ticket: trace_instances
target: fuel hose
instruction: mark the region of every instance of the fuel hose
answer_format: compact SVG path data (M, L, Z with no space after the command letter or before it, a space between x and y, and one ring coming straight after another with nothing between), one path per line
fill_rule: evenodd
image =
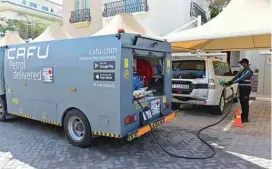
M231 111L233 104L233 97L232 98L231 104L227 112L222 119L221 119L215 123L209 125L204 127L199 130L198 131L196 135L199 140L206 145L211 149L211 154L202 157L186 156L175 154L171 152L170 152L163 147L158 141L155 134L152 124L148 118L147 119L149 126L150 126L152 135L155 141L160 148L166 153L171 156L178 158L187 159L191 159L195 160L199 159L208 159L213 157L216 153L215 149L200 136L201 132L211 127L215 126L220 123L228 116ZM146 116L144 117L148 117L145 111L145 110L139 100L134 96L133 96L134 98L140 106L143 114L141 114ZM234 91L232 87L231 86L232 93L232 97L233 95L234 97ZM228 87L226 86L224 86L223 92ZM151 111L152 114L152 112L151 108L147 108ZM224 101L226 101L225 99Z

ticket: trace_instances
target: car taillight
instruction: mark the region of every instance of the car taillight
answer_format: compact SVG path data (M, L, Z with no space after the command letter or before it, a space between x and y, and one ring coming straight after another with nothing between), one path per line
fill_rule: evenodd
M134 122L136 122L137 118L136 114L128 116L125 118L125 123L126 125L130 124Z
M216 85L215 87L215 83L214 79L209 79L209 85L208 83L209 89L215 89Z

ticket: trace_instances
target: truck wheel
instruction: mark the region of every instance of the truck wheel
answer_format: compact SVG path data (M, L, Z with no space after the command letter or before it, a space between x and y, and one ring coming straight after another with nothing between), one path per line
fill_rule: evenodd
M214 113L214 114L221 115L224 113L226 101L224 95L224 93L222 93L219 104L216 108L216 109Z
M64 122L64 127L65 133L70 143L73 145L84 148L90 146L91 144L92 138L92 134L91 127L88 120L83 114L82 112L76 109L72 109L74 110L70 110L65 117Z
M1 98L0 99L0 121L3 122L6 120L7 112L6 108L6 104L4 100Z

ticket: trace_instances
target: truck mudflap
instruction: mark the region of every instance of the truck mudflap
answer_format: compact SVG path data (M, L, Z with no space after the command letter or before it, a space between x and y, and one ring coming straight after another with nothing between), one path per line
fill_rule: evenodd
M129 133L127 139L128 141L132 141L132 140L141 136L151 131L150 125L148 124L144 126L133 132ZM151 123L152 128L154 128L164 123L170 122L171 121L176 117L177 113L176 111L166 116L164 116L156 120Z

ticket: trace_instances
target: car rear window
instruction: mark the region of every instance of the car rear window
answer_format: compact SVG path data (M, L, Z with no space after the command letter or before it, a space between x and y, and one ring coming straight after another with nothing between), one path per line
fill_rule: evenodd
M197 60L188 60L184 61L174 61L173 64L173 71L187 70L191 70L206 71L206 68L205 61Z
M206 76L206 65L204 60L185 60L183 61L173 61L172 65L173 71L173 78L191 79L201 78L205 78Z

